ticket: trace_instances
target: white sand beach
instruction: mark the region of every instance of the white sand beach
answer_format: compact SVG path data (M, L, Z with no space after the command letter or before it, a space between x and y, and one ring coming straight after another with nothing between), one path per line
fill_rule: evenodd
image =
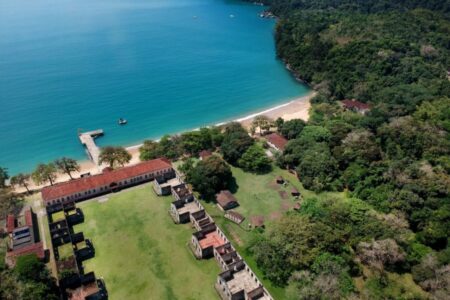
M285 121L293 119L301 119L307 121L309 117L309 112L311 105L310 101L316 94L316 92L312 92L307 95L290 101L286 103L252 114L242 118L234 120L241 123L246 127L249 127L252 121L256 116L265 115L273 119L280 117L284 119ZM79 178L81 174L89 173L92 175L97 174L101 172L101 168L97 166L91 161L87 160L79 161L80 171L72 174L73 178ZM142 144L138 144L126 148L128 152L132 155L132 160L126 165L132 165L140 162L139 155L139 148ZM66 174L58 174L56 181L56 183L62 182L70 180L69 176ZM39 190L44 186L38 186L31 182L30 181L29 188L31 190ZM16 187L15 191L20 193L25 192L24 188Z

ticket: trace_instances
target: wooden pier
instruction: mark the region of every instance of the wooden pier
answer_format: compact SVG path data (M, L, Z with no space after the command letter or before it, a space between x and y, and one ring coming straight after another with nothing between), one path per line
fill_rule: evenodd
M100 148L96 145L94 140L98 137L103 135L104 133L103 129L99 129L97 130L81 133L79 133L79 138L81 142L86 148L89 157L98 167L99 163Z

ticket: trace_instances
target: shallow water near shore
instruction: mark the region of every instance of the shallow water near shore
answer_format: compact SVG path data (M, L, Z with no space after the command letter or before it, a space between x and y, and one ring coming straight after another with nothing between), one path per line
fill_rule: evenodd
M50 161L62 155L84 160L87 156L77 137L77 130L105 129L105 136L97 140L99 145L133 145L147 138L157 138L166 133L174 133L230 120L273 106L308 93L308 88L296 82L276 56L273 35L275 21L258 17L263 7L236 1L210 0L72 0L57 0L17 1L0 0L0 103L2 120L0 124L0 166L7 167L12 174L33 169L37 163ZM119 126L116 121L121 117L129 120L127 125Z

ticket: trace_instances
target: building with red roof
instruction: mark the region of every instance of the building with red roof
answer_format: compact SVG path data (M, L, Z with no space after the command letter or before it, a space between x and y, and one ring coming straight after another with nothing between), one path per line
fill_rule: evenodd
M41 192L43 201L45 206L56 204L86 200L104 194L153 180L157 177L164 177L172 175L174 171L170 162L165 159L159 158L115 170L111 170L100 174L81 178L58 184L51 186L44 187Z
M25 220L25 224L28 226L32 227L33 225L33 215L31 209L26 211L25 210L24 216Z
M347 99L342 101L341 100L342 105L345 109L350 110L364 114L368 112L370 109L371 108L369 104L358 101L354 99L351 100Z
M278 151L284 151L285 147L288 142L288 140L279 134L277 133L274 133L270 134L265 137L269 146L273 148Z
M43 260L46 258L45 251L43 247L43 244L40 240L37 219L31 209L26 209L23 215L16 216L9 214L7 220L7 231L9 235L9 238L7 250L5 257L6 264L11 267L15 266L17 258L23 255L34 254L40 259Z
M193 233L191 241L192 248L194 253L197 258L207 258L213 256L214 249L223 245L228 242L227 238L221 230L213 223L211 223L203 228L202 230Z
M10 214L7 217L6 228L6 232L9 234L11 234L15 228L16 226L15 224L16 220L14 215Z
M7 252L5 256L5 260L7 264L7 265L12 266L11 267L15 265L16 259L20 256L24 255L35 254L40 260L44 260L46 256L45 255L45 250L44 250L42 242L37 242L39 243L33 243L21 248Z

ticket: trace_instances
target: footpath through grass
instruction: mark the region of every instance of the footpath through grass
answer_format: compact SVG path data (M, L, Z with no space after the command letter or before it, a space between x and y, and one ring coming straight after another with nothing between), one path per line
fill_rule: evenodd
M157 197L149 184L138 187L115 194L109 195L109 200L105 202L91 201L77 204L82 209L85 215L85 222L75 227L76 232L83 231L85 238L91 239L96 251L95 257L84 262L86 272L93 271L100 277L104 277L109 294L112 299L219 299L214 287L215 281L220 270L214 259L200 261L195 259L187 245L193 231L189 225L175 225L168 213L171 197Z

